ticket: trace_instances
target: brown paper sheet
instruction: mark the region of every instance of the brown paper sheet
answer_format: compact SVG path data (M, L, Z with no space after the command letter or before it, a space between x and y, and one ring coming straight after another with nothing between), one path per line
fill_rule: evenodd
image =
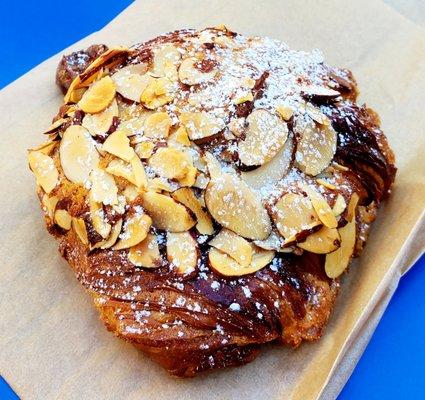
M195 379L183 380L171 378L159 367L129 345L115 338L104 329L95 312L89 297L78 284L66 262L58 255L56 242L46 233L34 192L34 181L27 167L25 150L41 141L40 132L48 126L62 99L54 83L54 72L59 56L51 58L0 92L2 195L0 199L1 270L0 303L0 372L23 399L259 399L331 399L336 397L356 364L397 285L400 277L424 250L425 232L425 136L424 131L425 29L380 0L346 1L209 1L155 1L136 2L102 30L72 46L74 50L93 43L130 44L148 39L163 32L185 27L203 27L223 23L240 33L266 35L286 41L292 48L303 49L321 48L328 63L352 69L362 90L362 99L378 111L383 121L383 127L397 156L398 173L393 195L381 209L365 251L346 277L336 308L322 339L294 350L272 345L266 346L260 357L248 366L205 374Z

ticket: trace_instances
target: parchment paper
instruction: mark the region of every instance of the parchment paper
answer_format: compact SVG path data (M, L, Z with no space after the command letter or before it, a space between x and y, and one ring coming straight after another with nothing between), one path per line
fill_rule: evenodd
M352 69L362 91L362 99L378 111L383 121L383 127L397 156L398 173L393 195L381 209L365 251L345 279L337 307L321 340L313 343L304 343L297 351L272 345L266 347L259 358L247 366L210 373L188 380L171 378L159 367L131 346L117 339L105 330L94 311L90 298L78 284L66 262L60 258L55 241L46 233L34 190L34 180L27 167L26 149L42 141L40 132L48 126L62 99L54 83L54 74L59 55L48 60L0 92L0 135L2 195L0 199L1 270L0 307L0 372L23 399L298 399L335 398L348 378L370 337L397 285L401 275L424 250L425 224L425 136L424 132L425 30L379 0L349 1L172 1L157 0L136 2L105 28L71 47L74 51L92 43L128 44L149 39L161 33L183 27L203 27L224 23L234 30L248 34L266 35L286 41L293 48L304 49L321 48L328 63Z

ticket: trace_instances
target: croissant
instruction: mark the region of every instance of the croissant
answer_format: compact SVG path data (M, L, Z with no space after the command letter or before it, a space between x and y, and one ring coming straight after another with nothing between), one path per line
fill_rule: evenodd
M277 342L293 347L320 338L333 309L340 286L340 280L353 258L360 254L381 201L390 194L396 171L394 156L381 129L377 113L356 103L357 85L350 71L327 66L318 50L310 53L290 50L284 43L267 38L242 36L222 26L200 30L180 30L129 48L109 48L102 44L62 57L55 80L65 93L63 106L45 133L49 140L28 152L29 165L36 178L38 193L48 231L58 240L60 253L71 265L79 282L89 291L107 329L142 350L175 376L191 377L203 371L245 364L254 359L264 343Z

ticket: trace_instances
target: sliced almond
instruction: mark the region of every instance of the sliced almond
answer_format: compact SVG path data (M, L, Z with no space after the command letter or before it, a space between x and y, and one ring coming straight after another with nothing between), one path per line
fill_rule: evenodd
M191 166L189 166L184 177L179 179L178 180L179 185L183 187L190 187L194 185L196 181L197 171L197 169L195 167Z
M261 190L266 187L274 187L288 172L292 162L292 158L294 147L292 138L288 137L283 147L278 152L272 160L251 171L242 172L241 177L249 186L257 190Z
M288 136L288 129L286 123L282 121L279 117L263 109L259 109L253 111L246 119L248 126L245 139L239 142L238 146L239 152L239 158L244 165L251 166L261 165L271 160L283 146Z
M245 132L245 118L235 118L230 121L227 126L232 134L237 137L242 137Z
M56 196L50 196L50 197L46 194L44 194L42 198L42 204L47 214L50 218L53 218L56 206L59 200L60 199Z
M156 145L152 142L148 141L143 141L141 142L136 144L134 149L139 158L144 159L148 159L153 153L155 146Z
M72 220L72 227L75 232L83 244L87 245L89 243L88 240L87 230L86 228L84 219L80 218L77 218L73 217Z
M29 150L29 152L32 152L33 151L42 153L46 155L50 155L55 147L57 146L59 142L55 140L49 140L34 148Z
M266 250L261 249L255 246L251 246L253 250L251 263L247 268L238 263L231 257L225 253L215 248L211 248L208 255L211 268L220 274L226 276L241 276L253 273L263 268L273 260L274 256L274 251Z
M59 149L60 159L63 171L65 175L72 183L83 184L89 179L90 172L99 164L99 156L95 146L95 143L87 129L79 125L71 125L63 134Z
M81 109L83 111L87 113L96 113L101 111L108 107L114 98L116 93L114 81L108 76L106 76L101 79L93 83L89 88L83 95L81 99L78 103L78 105Z
M354 192L351 197L348 206L347 211L346 220L350 222L354 220L356 208L359 200L359 198L358 194Z
M148 233L147 237L141 242L135 246L131 247L129 250L128 258L130 262L137 266L147 268L156 268L162 265L162 260L160 253L157 238L154 234Z
M248 239L261 240L266 239L271 232L271 223L268 215L259 198L251 190L246 183L237 177L229 174L223 174L218 177L211 179L205 191L205 200L207 208L215 220L223 226Z
M268 238L264 240L255 240L253 243L257 246L263 249L268 250L273 250L277 251L282 252L284 248L284 239L279 235L276 232L272 231L272 232Z
M176 188L177 187L171 185L169 181L167 179L163 178L155 177L157 178L150 179L148 183L148 189L159 193L163 191L169 192L173 192Z
M102 150L114 155L128 162L133 158L135 154L134 151L130 145L130 141L126 135L123 131L118 130L109 135L102 146Z
M93 247L92 245L91 250L98 248L103 249L107 249L111 247L115 244L118 239L119 234L120 235L123 223L121 218L112 226L112 228L111 232L107 239L100 242L97 242Z
M233 104L237 105L245 102L252 101L254 98L252 92L247 92L233 99Z
M149 83L146 88L141 95L140 100L146 108L151 109L155 109L166 104L167 104L173 100L173 82L167 78L153 78Z
M147 64L136 64L134 65L129 65L119 70L115 73L111 77L115 84L117 92L121 94L125 98L135 102L140 102L140 98L143 92L149 84L154 79L149 75L145 73L147 68Z
M213 136L223 130L225 125L222 119L214 117L214 116L206 112L184 112L180 115L179 119L182 125L186 128L188 135L191 140L198 140Z
M325 271L328 277L332 278L336 278L342 274L347 267L353 254L356 240L356 222L354 217L351 222L349 222L343 227L338 230L341 238L341 243L340 248L326 255L325 266Z
M142 205L151 217L152 217L153 223L158 229L165 230L172 232L181 232L186 231L193 227L196 222L189 213L186 208L186 207L167 196L151 191L142 194Z
M151 138L159 139L168 137L170 128L172 124L171 118L169 116L166 112L157 112L148 116L145 121L144 126L144 136Z
M331 190L335 190L336 188L336 186L323 179L319 179L321 178L317 179L316 178L316 182L322 186L327 188Z
M338 194L333 207L332 210L335 216L339 216L344 211L346 207L346 203L344 197L340 194Z
M252 247L248 241L235 233L234 232L224 228L209 242L209 245L227 254L244 267L248 267L251 263L252 259Z
M114 117L118 117L118 107L115 98L108 107L104 110L98 113L94 114L86 114L82 121L82 125L89 131L92 136L104 135L109 130L113 123Z
M207 72L203 72L195 66L199 61L196 57L192 57L184 59L180 65L178 72L178 75L181 82L188 85L195 85L213 80L217 72L214 70Z
M106 205L111 204L116 204L118 201L117 197L118 189L115 182L114 177L102 169L95 167L90 175L90 179L92 184L91 189L91 194L94 201L102 203Z
M109 235L111 231L111 225L106 221L102 203L94 201L94 200L90 191L89 197L90 215L92 223L94 229L102 238L106 239Z
M206 175L202 173L198 173L196 177L195 183L192 186L200 189L204 189L208 186L209 180L209 179Z
M322 194L315 189L314 186L305 184L301 185L302 189L306 192L309 197L316 212L318 217L323 224L329 228L337 228L338 223L334 214L331 208Z
M58 178L59 174L57 169L52 158L46 155L39 151L30 151L28 155L28 159L30 167L34 174L36 179L37 184L41 186L48 195L56 186L58 182Z
M215 232L209 214L204 211L200 202L196 197L192 189L186 188L182 188L177 190L172 193L172 198L181 203L188 208L195 214L197 219L196 228L200 234L205 235L211 235Z
M133 185L130 184L126 186L123 191L123 194L128 202L130 202L134 200L139 196L139 192L137 188Z
M125 179L134 184L135 184L135 179L133 171L131 164L128 163L120 159L115 159L110 162L106 168L106 172L115 176L121 177Z
M297 193L287 193L279 199L273 208L273 219L280 234L287 240L294 238L298 234L320 224L318 217L309 198Z
M180 275L188 275L196 269L198 260L198 250L196 241L189 232L183 232L177 233L167 232L167 259Z
M276 107L276 110L280 116L281 116L284 121L289 121L291 118L294 112L294 111L291 107L283 105L280 105Z
M130 164L132 167L134 178L134 182L138 189L141 190L146 190L147 188L147 178L145 170L143 165L141 161L137 155L135 154L133 158L130 160Z
M70 230L71 228L71 217L67 210L61 209L57 209L59 210L56 210L54 215L54 219L57 225L58 225L65 230Z
M181 59L181 55L178 49L174 45L170 44L165 44L158 49L154 52L153 63L151 74L156 77L162 77L175 78L177 74L177 69L175 64Z
M180 179L184 177L187 173L188 169L191 165L191 161L188 157L187 154L175 148L167 147L161 147L156 151L148 161L148 165L159 175L169 179Z
M113 247L114 250L120 250L124 249L129 248L138 244L146 238L153 220L148 215L141 212L137 212L126 219L124 224L123 231L120 235L117 243Z
M300 135L300 139L298 143L295 158L298 168L302 171L309 175L314 176L320 173L329 165L333 158L336 150L337 135L334 129L329 125L323 125L317 126L311 121L300 128L298 124L296 124L294 129L298 131Z
M304 242L298 243L298 247L310 252L318 254L325 254L330 253L334 251L339 247L340 243L340 236L336 228L330 228L323 226L320 230L309 235Z
M188 136L187 130L182 126L180 126L177 130L170 135L168 139L168 144L171 145L177 145L190 146L191 143Z
M209 174L211 179L219 178L222 174L222 168L220 163L211 153L207 152L204 155L204 159L206 163L208 171Z

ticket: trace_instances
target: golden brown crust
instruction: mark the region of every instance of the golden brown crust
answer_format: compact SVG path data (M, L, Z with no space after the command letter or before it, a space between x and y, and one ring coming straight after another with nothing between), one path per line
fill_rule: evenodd
M102 320L110 331L144 351L174 375L189 377L206 370L241 365L254 359L263 343L276 342L296 347L304 340L316 340L322 335L339 291L339 276L363 247L380 202L390 193L395 174L394 156L379 126L379 118L370 108L356 105L357 85L350 71L328 67L317 53L293 52L281 43L267 39L243 37L223 28L200 31L186 30L173 32L129 49L108 49L101 44L63 58L58 68L57 81L62 88L70 88L54 124L48 131L51 142L31 153L30 166L36 175L48 229L58 240L61 254L69 262L81 284L91 293ZM220 230L233 232L241 246L237 262L217 245L218 262L211 261L211 240ZM288 216L294 203L305 202L304 212L311 212L312 223L300 227ZM332 254L342 248L347 235L353 247L339 256L343 267L333 264ZM173 239L185 244L191 252L172 253L170 244ZM162 64L154 60L157 50L173 43ZM321 232L332 232L334 240L323 250ZM188 142L199 158L194 161L181 150ZM120 84L120 70L132 76L132 85ZM226 210L232 202L226 189L244 208ZM68 150L70 146L86 157L83 163ZM242 249L255 259L243 266ZM263 169L278 157L283 157L273 170ZM146 258L146 239L155 239ZM178 58L179 70L169 63L170 57ZM238 220L222 216L226 212L239 214ZM167 94L172 80L175 99ZM50 171L39 171L40 164L49 165ZM258 186L258 178L273 186ZM138 229L129 230L134 217ZM262 131L263 116L267 124L266 132ZM176 196L176 189L190 188ZM187 58L180 60L175 48ZM207 183L195 183L201 176ZM275 177L276 170L282 169L282 175ZM236 75L248 71L249 77ZM257 56L259 66L251 62ZM171 169L164 160L172 160ZM77 146L74 137L84 144ZM227 90L235 84L235 92Z

